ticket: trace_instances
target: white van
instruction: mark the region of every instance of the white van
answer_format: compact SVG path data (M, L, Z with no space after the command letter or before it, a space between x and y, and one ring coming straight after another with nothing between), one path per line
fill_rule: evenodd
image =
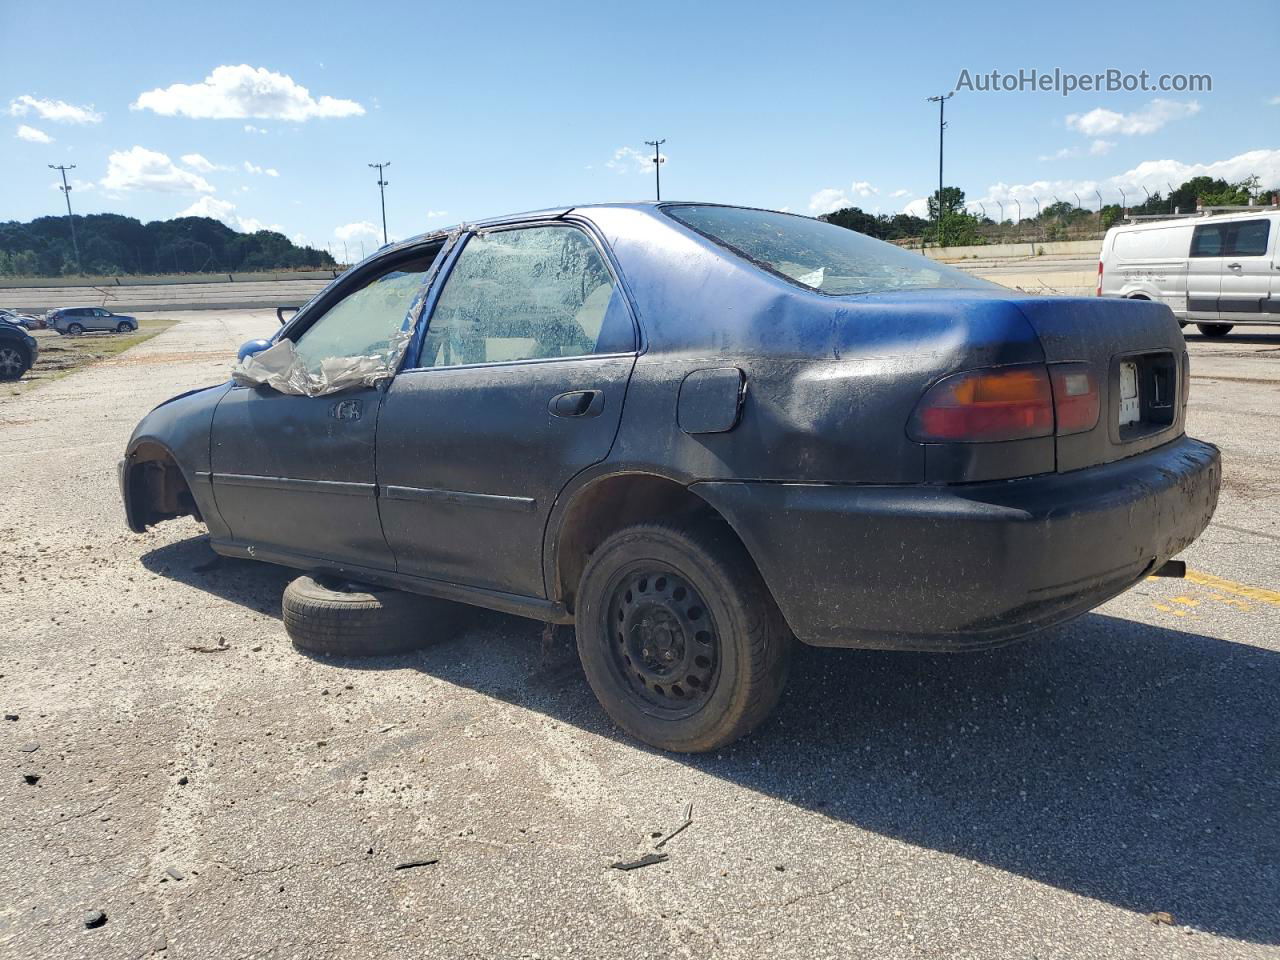
M1224 337L1236 323L1280 325L1280 208L1260 211L1175 219L1111 227L1104 238L1098 271L1097 295L1161 301L1169 306L1182 326L1193 322L1206 337Z

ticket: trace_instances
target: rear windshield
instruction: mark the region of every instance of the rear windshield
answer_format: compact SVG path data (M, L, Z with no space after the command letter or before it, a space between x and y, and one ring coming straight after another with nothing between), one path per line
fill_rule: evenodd
M803 287L830 295L857 295L906 290L952 288L993 288L993 284L858 232L802 216L746 208L688 204L663 207L672 218L761 267Z

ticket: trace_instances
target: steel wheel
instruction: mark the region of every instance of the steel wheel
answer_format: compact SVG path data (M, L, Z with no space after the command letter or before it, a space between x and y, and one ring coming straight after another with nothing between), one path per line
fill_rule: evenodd
M5 346L0 348L0 380L11 380L18 379L27 368L26 357L15 347Z
M612 664L618 675L642 701L664 718L675 719L697 711L714 688L720 665L720 640L717 627L704 601L684 578L669 568L649 562L622 569L613 579L606 613Z

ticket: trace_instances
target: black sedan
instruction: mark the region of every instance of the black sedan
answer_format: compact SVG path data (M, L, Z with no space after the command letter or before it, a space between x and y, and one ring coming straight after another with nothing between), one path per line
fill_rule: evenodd
M25 329L17 324L0 322L0 381L18 380L35 364L39 354L38 341L27 333Z
M792 640L825 646L955 651L998 644L1084 613L1154 572L1200 535L1214 511L1221 477L1218 450L1183 433L1189 380L1186 347L1169 309L1153 302L1038 297L1010 291L843 228L789 214L709 204L663 203L557 209L462 226L390 246L341 276L268 340L246 345L232 381L170 400L139 423L121 464L122 491L132 530L188 513L206 523L216 552L288 565L310 573L484 606L575 627L587 678L611 717L639 738L670 750L709 750L736 739L769 714L781 693Z

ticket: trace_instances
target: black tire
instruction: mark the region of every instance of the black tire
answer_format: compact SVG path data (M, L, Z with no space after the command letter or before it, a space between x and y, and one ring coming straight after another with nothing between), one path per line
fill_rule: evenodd
M84 329L82 325L78 323L70 323L67 328L67 333L73 335L78 335L83 333Z
M747 734L771 713L784 689L792 637L752 561L726 526L715 520L688 531L676 525L656 524L628 527L610 536L591 556L581 578L576 604L577 646L589 684L609 716L631 735L657 748L680 752L702 752L720 748Z
M287 633L294 645L303 650L324 655L349 656L376 656L403 653L422 648L449 617L452 605L400 591L330 579L300 576L287 585L282 598L283 621Z
M122 334L129 332L133 328L126 322L122 322L117 325L116 330L117 333Z
M1200 333L1206 337L1215 338L1221 338L1226 336L1233 328L1233 324L1215 323L1197 323L1196 325Z
M29 353L23 345L15 343L0 342L0 381L15 381L21 378L31 367L31 358Z

